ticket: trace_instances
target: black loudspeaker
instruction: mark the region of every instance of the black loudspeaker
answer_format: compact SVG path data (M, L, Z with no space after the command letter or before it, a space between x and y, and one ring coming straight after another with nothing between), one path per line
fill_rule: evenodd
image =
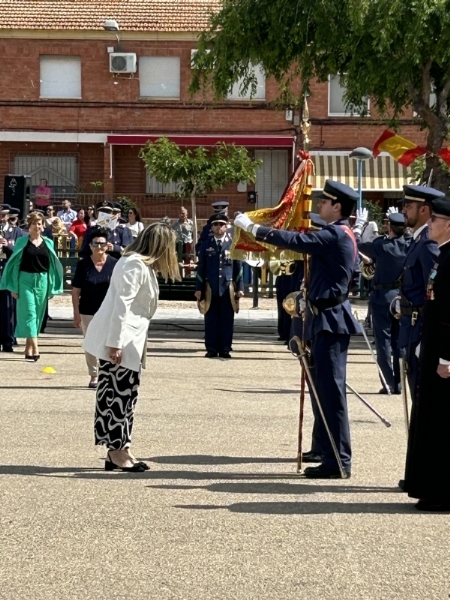
M24 219L28 216L30 200L31 181L28 176L20 175L6 175L4 182L4 197L3 202L14 208L19 209L20 213L19 218Z

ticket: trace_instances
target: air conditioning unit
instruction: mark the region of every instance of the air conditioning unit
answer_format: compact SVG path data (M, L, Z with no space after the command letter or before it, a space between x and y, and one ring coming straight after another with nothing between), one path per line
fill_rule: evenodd
M135 73L137 69L137 59L135 53L109 53L110 69L110 73Z

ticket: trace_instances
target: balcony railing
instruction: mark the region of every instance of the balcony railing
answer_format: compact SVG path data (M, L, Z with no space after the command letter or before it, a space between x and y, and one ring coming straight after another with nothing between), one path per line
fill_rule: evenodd
M149 219L159 219L167 216L173 219L179 216L181 206L185 206L190 214L190 199L180 199L170 195L126 194L127 193L109 195L104 193L67 193L65 194L52 194L50 199L53 206L58 207L62 205L63 200L69 199L74 209L91 206L94 206L105 201L119 202L126 200L132 203L140 213L142 218ZM197 200L197 218L201 220L206 220L211 214L211 200L206 198L201 198ZM34 195L30 198L33 202Z

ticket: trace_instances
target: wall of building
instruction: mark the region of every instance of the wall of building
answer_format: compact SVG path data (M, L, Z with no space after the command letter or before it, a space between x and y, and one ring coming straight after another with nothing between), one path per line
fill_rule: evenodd
M0 39L0 51L2 58L2 85L0 89L0 109L1 129L9 131L51 132L158 133L236 134L243 133L267 135L274 134L295 135L293 123L285 119L285 111L274 111L269 104L276 98L278 91L274 80L266 80L266 100L243 100L214 103L200 95L194 102L188 91L191 75L191 53L195 42L156 40L122 42L121 52L135 52L138 56L180 56L180 100L140 98L139 93L139 71L133 76L122 74L114 77L109 71L109 56L106 48L117 45L112 35L110 40L80 39ZM93 181L105 181L105 190L110 194L138 197L142 212L146 217L177 216L181 201L145 197L145 168L138 156L139 147L113 147L113 180L109 180L109 150L100 144L30 143L1 142L0 147L0 182L9 171L13 152L79 153L79 184L87 191L93 191L89 184ZM378 122L372 106L370 118L328 117L328 84L313 82L309 102L311 121L311 150L350 150L358 146L371 148L386 126ZM40 55L61 55L80 56L82 68L82 98L78 100L40 99ZM250 210L246 194L237 192L235 184L199 200L199 215L209 216L211 201L226 197L231 203L230 210ZM420 132L409 111L401 131L404 137L423 144L426 132Z

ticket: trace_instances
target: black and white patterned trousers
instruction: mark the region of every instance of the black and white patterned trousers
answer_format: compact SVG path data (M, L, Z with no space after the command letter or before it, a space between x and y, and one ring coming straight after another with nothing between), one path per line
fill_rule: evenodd
M134 417L134 411L138 396L140 377L140 373L120 366L107 361L99 360L98 384L96 395L96 404L94 428L95 436L95 445L106 445L109 449L116 450L124 449L130 446Z

